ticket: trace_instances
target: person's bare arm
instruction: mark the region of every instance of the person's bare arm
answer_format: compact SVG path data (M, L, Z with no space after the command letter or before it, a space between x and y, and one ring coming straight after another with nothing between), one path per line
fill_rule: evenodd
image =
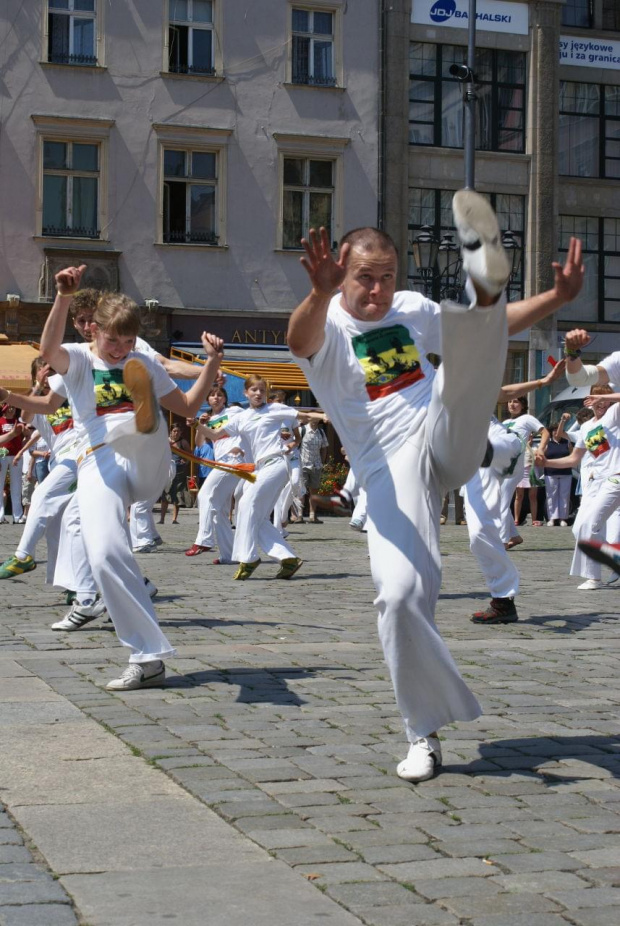
M571 238L567 255L564 265L556 262L552 264L554 272L554 288L524 300L507 304L507 313L509 334L513 335L525 330L554 312L562 306L575 298L581 291L585 269L582 258L582 242L576 238Z
M562 413L562 415L558 423L556 431L556 440L570 440L571 438L565 430L565 424L569 421L571 417L570 413Z
M294 356L309 358L319 351L324 342L325 334L325 326L330 300L345 277L347 260L350 248L346 243L341 249L337 260L332 256L328 234L325 228L320 228L318 236L314 229L310 229L309 240L301 239L306 254L300 260L308 274L312 288L310 293L294 311L289 321L287 339L288 346Z
M0 401L21 409L32 414L50 414L57 410L63 403L66 399L51 391L45 396L15 394L4 389L0 389Z
M166 409L183 418L192 418L196 415L215 379L223 354L223 340L203 331L201 339L208 360L201 368L199 376L187 393L183 393L178 387L166 395L160 397L160 404Z
M203 364L194 364L186 361L168 358L161 354L157 353L156 358L165 369L169 376L177 379L194 380L198 379Z
M17 453L14 458L13 464L14 466L30 448L37 443L40 438L39 432L36 429L28 440Z
M563 359L544 376L540 379L523 383L507 384L501 387L498 402L505 402L512 398L527 394L545 386L549 385L564 375L566 363Z
M312 420L317 420L323 423L328 423L329 419L324 413L320 412L313 412L299 411L297 414L299 422L303 425L308 424Z
M539 450L535 454L535 461L536 465L554 469L570 468L578 468L586 451L584 448L574 448L568 456L552 459L547 459Z
M73 297L80 287L83 273L87 265L82 265L78 267L69 267L59 272L55 277L57 294L51 310L45 323L41 337L40 348L41 354L48 364L58 373L62 374L67 372L69 365L69 354L62 346L66 327L68 311Z
M538 449L539 452L544 455L550 438L550 433L546 427L543 427L540 432L541 437L540 442Z

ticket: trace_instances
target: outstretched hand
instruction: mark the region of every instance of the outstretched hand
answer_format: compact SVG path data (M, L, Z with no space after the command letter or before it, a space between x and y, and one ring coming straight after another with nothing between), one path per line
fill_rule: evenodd
M580 239L571 236L567 255L564 265L557 262L552 263L554 274L554 288L556 296L564 304L573 300L581 292L585 270L582 257L582 243Z
M224 353L224 340L212 334L202 331L201 340L207 358L213 358L217 357L220 361L223 357Z
M81 280L83 273L86 269L86 265L81 265L78 267L70 267L60 271L55 277L57 291L59 295L64 296L74 295L80 288Z
M566 359L561 359L542 380L542 384L548 385L560 378L565 374L566 366Z
M350 246L346 244L342 246L337 260L332 256L329 238L325 228L321 227L318 235L314 229L310 229L309 240L303 238L301 242L306 254L300 261L308 273L314 291L325 296L331 296L344 279L346 272L346 267Z

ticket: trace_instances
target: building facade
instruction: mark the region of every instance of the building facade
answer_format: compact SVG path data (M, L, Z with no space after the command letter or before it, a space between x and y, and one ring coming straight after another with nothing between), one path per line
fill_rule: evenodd
M0 169L2 248L0 255L0 316L12 339L37 339L54 292L53 274L67 264L86 263L86 284L126 292L143 307L147 333L162 345L168 339L194 341L207 324L230 341L282 344L288 313L307 292L307 277L299 262L301 237L311 225L326 225L335 242L348 227L377 223L379 126L380 6L377 0L253 0L123 0L122 4L93 0L7 0L3 5L3 105L0 115Z
M530 333L511 341L506 376L509 381L536 377L548 369L546 356L557 353L563 330L581 326L596 334L588 357L593 360L620 347L620 3L616 0L478 0L475 75L476 106L476 188L490 197L515 258L509 290L512 299L546 290L552 283L552 261L563 259L571 234L583 239L587 272L583 292L576 301ZM464 183L463 144L463 86L452 71L467 61L468 0L392 0L384 5L383 29L386 69L381 176L384 225L408 256L401 284L440 295L461 284L453 248L453 222L450 210L451 194Z

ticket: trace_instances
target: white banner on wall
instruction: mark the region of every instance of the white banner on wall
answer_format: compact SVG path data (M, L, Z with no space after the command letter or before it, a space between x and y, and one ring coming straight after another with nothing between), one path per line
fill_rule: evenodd
M476 15L476 27L480 30L527 35L529 26L528 5L524 3L506 2L502 0L477 0ZM413 0L412 7L411 21L416 24L468 29L469 0Z
M617 70L620 66L620 41L616 41L603 39L577 36L560 36L560 64L611 69Z

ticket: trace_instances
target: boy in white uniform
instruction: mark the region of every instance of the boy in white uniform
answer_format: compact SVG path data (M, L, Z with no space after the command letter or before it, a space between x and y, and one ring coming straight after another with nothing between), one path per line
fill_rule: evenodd
M344 237L337 261L331 254L327 231L311 232L302 260L313 289L293 314L289 324L288 345L306 373L312 389L341 438L354 471L368 494L368 534L371 566L377 592L380 637L410 745L408 756L397 768L399 776L414 782L432 777L442 758L437 732L443 724L479 717L480 705L466 685L436 627L433 615L441 580L438 538L441 501L446 488L460 487L472 477L484 458L489 422L504 373L508 327L501 294L509 272L495 217L486 200L471 191L462 191L454 197L455 220L463 249L464 268L469 274L470 306L443 303L442 308L414 292L395 293L398 257L392 240L376 229L359 229ZM511 333L518 332L553 311L579 291L582 275L578 242L572 242L566 269L555 264L555 289L507 309ZM439 353L444 360L436 375L426 353Z
M219 367L222 341L204 333L202 339L208 359L189 393L182 393L156 360L132 352L141 320L136 304L120 294L103 298L94 313L93 332L94 346L62 344L68 309L73 293L77 291L84 267L66 269L55 276L58 293L41 337L41 354L63 378L80 440L77 495L80 511L82 536L90 564L121 643L132 650L127 670L106 686L112 690L127 690L161 684L165 677L164 657L175 652L159 627L153 606L132 552L126 522L126 506L161 491L169 474L170 455L167 429L155 398L166 408L181 417L194 417Z

